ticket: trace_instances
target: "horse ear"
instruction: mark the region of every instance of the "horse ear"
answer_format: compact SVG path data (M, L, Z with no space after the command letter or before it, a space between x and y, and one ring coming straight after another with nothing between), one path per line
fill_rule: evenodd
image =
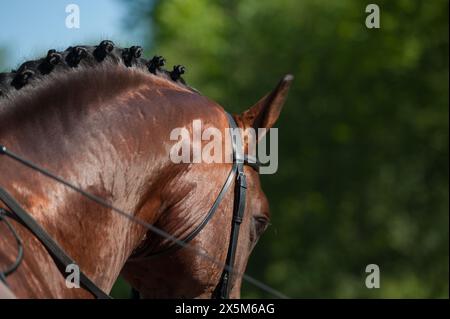
M238 116L244 130L248 128L252 128L258 131L258 128L264 128L268 129L273 127L279 116L287 96L291 84L294 78L292 75L288 74L282 78L274 90L263 97L254 105L249 109ZM258 136L257 138L258 142L263 136Z

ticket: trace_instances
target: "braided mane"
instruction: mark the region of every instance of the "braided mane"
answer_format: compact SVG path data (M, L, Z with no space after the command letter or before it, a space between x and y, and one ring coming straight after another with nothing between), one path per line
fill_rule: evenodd
M185 73L185 67L176 64L171 72L164 69L165 59L160 56L155 56L151 59L147 60L141 57L143 50L140 46L133 46L129 48L122 48L116 47L112 41L105 40L96 46L75 46L67 48L65 51L61 52L54 50L49 50L46 57L36 60L24 62L19 68L8 73L0 73L0 100L6 98L12 99L15 91L19 90L31 83L36 83L50 73L68 72L72 69L79 68L90 68L106 61L110 63L121 64L131 68L138 68L167 79L181 86L194 91L196 90L187 86L181 75Z

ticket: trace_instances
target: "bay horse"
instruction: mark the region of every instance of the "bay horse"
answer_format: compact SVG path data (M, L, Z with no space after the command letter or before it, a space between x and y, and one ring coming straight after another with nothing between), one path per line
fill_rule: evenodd
M184 238L196 228L212 205L229 173L232 163L216 163L174 164L168 155L174 142L169 139L171 129L184 126L192 133L192 121L199 118L204 126L217 128L222 132L231 125L223 108L186 84L183 79L184 68L176 65L170 73L164 69L164 58L157 56L150 60L142 58L142 48L135 46L124 49L117 47L110 41L102 41L98 46L74 46L62 52L50 50L45 58L26 62L11 73L0 73L0 143L94 195L177 238ZM209 298L214 296L224 268L189 249L180 249L151 257L146 256L169 248L173 243L126 218L112 213L111 208L102 206L10 158L0 157L0 184L77 264L99 289L108 294L120 274L145 298ZM42 242L19 219L4 215L0 223L0 273L14 261L18 253L17 238L23 247L23 258L17 269L0 280L0 296L6 298L93 298L91 291L66 287L66 276ZM243 274L252 249L266 228L270 218L268 201L261 188L258 173L246 165L243 172L247 178L245 206L233 268L236 273ZM224 196L214 215L189 243L215 260L225 263L231 235L234 195L229 191ZM279 83L276 88L243 113L232 116L238 128L271 128L278 118L293 77L287 74ZM242 276L232 275L228 297L239 298ZM11 207L0 201L0 208L4 213ZM246 138L242 135L243 151L247 149Z

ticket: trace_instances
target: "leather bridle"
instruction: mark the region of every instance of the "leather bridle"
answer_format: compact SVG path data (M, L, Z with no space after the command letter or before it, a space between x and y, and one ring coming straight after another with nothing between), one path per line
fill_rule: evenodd
M232 282L232 276L238 242L240 226L243 219L245 208L247 185L244 169L244 163L256 169L260 166L256 160L250 159L243 154L242 139L238 127L234 119L230 114L226 113L230 128L233 156L233 165L224 184L212 206L200 224L184 238L178 241L186 244L196 237L212 218L231 185L235 180L233 211L231 223L231 230L226 260L222 274L213 294L214 298L224 299L229 298ZM0 221L12 218L24 225L36 237L40 240L54 260L63 275L68 264L76 264L40 225L20 205L7 191L0 187L0 199L8 209L0 209ZM5 155L24 165L36 170L53 179L77 191L98 203L103 204L96 197L75 187L69 183L31 162L22 158L6 149L6 147L0 145L0 155ZM92 282L84 273L80 271L80 285L90 292L97 298L111 298ZM19 267L23 255L21 242L11 225L8 221L8 227L16 237L19 247L19 254L13 265L6 271L0 272L0 279L6 284L6 277ZM146 255L147 256L154 256L170 252L185 246L175 241L175 245L170 246L164 250Z

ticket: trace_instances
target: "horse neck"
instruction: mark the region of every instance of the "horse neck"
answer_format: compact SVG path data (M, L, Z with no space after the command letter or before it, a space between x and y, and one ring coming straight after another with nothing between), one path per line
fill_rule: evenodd
M160 142L169 139L171 129L190 115L193 108L192 103L181 110L177 104L193 98L194 93L154 77L136 72L130 76L130 71L117 70L111 75L106 69L94 74L78 72L72 81L62 81L35 94L30 98L19 98L15 105L1 110L0 121L0 135L2 143L15 152L37 163L83 189L104 199L115 206L132 213L150 223L155 222L167 202L158 182L175 176L168 157L167 143ZM42 176L7 159L1 159L2 186L12 193L17 199L100 287L108 291L112 286L126 260L145 234L145 230L107 209ZM109 87L89 86L94 75L100 83L108 83ZM207 104L206 99L201 99L200 104Z

